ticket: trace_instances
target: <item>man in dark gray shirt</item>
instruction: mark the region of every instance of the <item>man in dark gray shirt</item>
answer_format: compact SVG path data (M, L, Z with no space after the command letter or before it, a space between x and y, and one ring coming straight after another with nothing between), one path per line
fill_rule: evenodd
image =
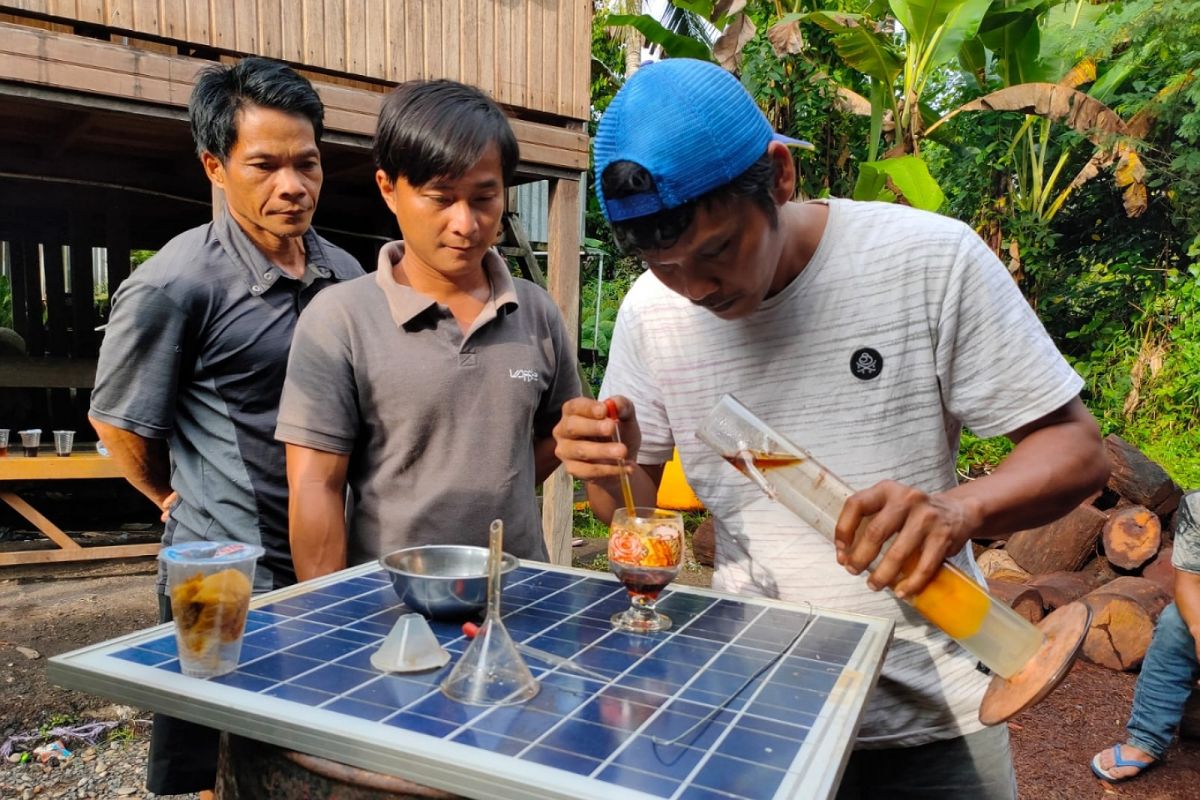
M273 433L293 330L300 312L323 287L363 274L357 261L310 230L322 180L318 142L322 134L323 105L310 83L285 65L250 57L231 67L214 67L199 75L188 106L192 130L202 164L212 184L224 190L227 210L218 220L177 236L141 267L118 290L100 354L90 414L94 427L129 481L164 510L164 545L195 540L248 542L266 548L255 578L255 591L264 591L296 581L288 544L285 456ZM158 715L152 735L148 788L159 795L211 790L215 780L216 732ZM160 570L160 617L170 620L170 606Z

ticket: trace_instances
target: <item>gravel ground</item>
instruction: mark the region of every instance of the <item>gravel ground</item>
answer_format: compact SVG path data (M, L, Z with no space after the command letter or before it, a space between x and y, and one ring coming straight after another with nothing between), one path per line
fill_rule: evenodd
M160 798L165 796L150 794L143 789L149 739L144 733L132 733L133 728L123 728L127 732L94 747L85 747L75 751L71 757L53 766L35 763L7 764L0 773L0 797L24 800L35 798ZM197 795L179 795L180 800L193 800Z

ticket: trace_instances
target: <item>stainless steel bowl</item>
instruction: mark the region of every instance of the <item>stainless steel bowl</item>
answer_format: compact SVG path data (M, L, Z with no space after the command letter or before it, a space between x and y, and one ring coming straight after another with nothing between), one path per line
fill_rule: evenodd
M459 545L426 545L402 549L380 557L380 565L388 573L397 596L408 607L428 617L442 619L464 618L480 613L487 605L487 570L488 550L482 547ZM504 553L501 566L502 575L514 569L520 564L515 557Z

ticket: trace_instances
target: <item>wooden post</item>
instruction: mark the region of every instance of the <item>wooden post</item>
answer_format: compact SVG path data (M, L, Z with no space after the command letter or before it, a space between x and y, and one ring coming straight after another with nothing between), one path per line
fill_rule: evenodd
M548 290L563 316L573 349L577 347L579 317L580 183L576 180L559 178L550 181L548 233ZM543 530L550 562L570 566L573 510L573 481L561 466L543 485Z
M107 253L107 290L111 309L111 300L130 273L131 251L128 208L121 193L113 190L108 196L108 207L106 211L105 230L105 245Z

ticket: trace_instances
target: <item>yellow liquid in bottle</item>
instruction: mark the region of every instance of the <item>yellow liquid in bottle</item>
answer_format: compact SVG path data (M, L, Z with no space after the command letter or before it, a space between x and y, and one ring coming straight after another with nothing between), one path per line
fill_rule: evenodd
M943 564L926 588L910 599L911 604L927 619L952 638L959 639L969 638L978 632L990 607L990 597L977 583L950 566ZM906 560L902 574L907 575L916 568L920 552L913 554Z

